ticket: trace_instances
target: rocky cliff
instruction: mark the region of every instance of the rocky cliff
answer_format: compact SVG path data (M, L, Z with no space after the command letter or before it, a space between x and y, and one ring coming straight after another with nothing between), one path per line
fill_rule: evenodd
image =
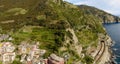
M120 18L119 17L106 12L97 8L91 6L83 5L78 5L80 9L84 10L86 14L91 14L99 18L104 22L102 23L109 23L120 22Z

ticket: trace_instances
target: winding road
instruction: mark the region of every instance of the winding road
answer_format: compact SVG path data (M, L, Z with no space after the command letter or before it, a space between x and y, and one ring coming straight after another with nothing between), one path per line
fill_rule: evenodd
M105 49L105 42L103 41L101 41L100 46L100 48L94 59L95 60L94 63L96 63L100 60L104 53Z

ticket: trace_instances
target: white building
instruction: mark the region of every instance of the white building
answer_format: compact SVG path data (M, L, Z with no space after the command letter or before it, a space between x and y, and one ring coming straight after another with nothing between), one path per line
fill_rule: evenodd
M11 42L5 42L1 43L0 49L1 53L1 55L2 59L1 59L3 62L3 64L7 62L11 62L10 63L14 61L16 55L14 51L15 49L15 48Z

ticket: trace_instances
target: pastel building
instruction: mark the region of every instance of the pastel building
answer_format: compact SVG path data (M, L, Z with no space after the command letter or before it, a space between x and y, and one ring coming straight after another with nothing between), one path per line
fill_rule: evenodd
M14 51L15 49L15 48L11 42L4 42L0 43L0 51L1 59L3 63L4 64L8 63L12 63L14 60L16 55Z

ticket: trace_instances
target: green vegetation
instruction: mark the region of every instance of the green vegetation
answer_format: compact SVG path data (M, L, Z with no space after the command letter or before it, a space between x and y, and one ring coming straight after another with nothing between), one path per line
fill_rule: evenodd
M45 28L35 27L31 29L33 31L31 32L23 32L23 30L17 32L12 35L13 38L16 38L14 40L14 44L20 44L20 42L27 40L31 41L29 42L34 41L39 41L40 43L40 48L42 49L46 49L49 53L52 52L50 53L54 52L58 52L58 48L62 46L62 43L64 40L65 31L63 30L58 30Z
M12 64L23 64L19 61L18 61L14 60Z
M77 44L81 44L82 45L84 49L83 50L92 44L95 47L98 42L98 35L99 33L103 33L104 35L105 31L103 29L101 21L99 18L92 14L86 14L86 12L78 7L71 4L67 2L64 2L61 0L58 2L57 2L58 0L55 2L51 0L13 0L1 0L0 3L0 5L5 5L5 7L2 7L0 10L0 24L1 32L4 33L8 33L14 38L13 43L17 45L21 43L23 41L27 41L30 43L33 41L39 41L40 43L40 44L39 48L47 50L47 52L45 55L46 58L50 53L54 53L58 54L64 51L61 50L58 50L62 47L66 47L68 49L66 50L71 56L69 63L70 64L77 59L81 59L79 55L75 52L77 52L74 47L73 44L74 43L72 37L74 36L68 31L67 33L66 29L69 28L73 29L74 30L77 37L78 37L79 41ZM90 56L85 56L85 57L82 61L87 63L88 62L92 63L93 60L92 60ZM70 42L66 43L66 41L65 37L68 37L68 41L70 38ZM19 61L14 61L13 64L17 63ZM8 21L10 20L14 20L14 22L10 22ZM2 23L6 21L7 21L10 23ZM84 54L86 53L85 51ZM62 55L61 53L60 55ZM57 4L58 3L60 4ZM93 42L95 43L92 43Z
M82 60L83 63L89 64L93 64L93 60L90 56L86 55Z
M101 22L104 22L111 23L108 21L117 22L120 20L120 18L116 16L106 12L102 10L98 9L97 8L86 5L78 5L79 8L85 12L85 14L91 14L97 17L103 21Z
M5 12L5 14L9 14L10 13L14 15L25 14L27 13L27 10L20 8L14 8L12 9L11 9Z
M2 61L0 61L0 64L2 64Z

